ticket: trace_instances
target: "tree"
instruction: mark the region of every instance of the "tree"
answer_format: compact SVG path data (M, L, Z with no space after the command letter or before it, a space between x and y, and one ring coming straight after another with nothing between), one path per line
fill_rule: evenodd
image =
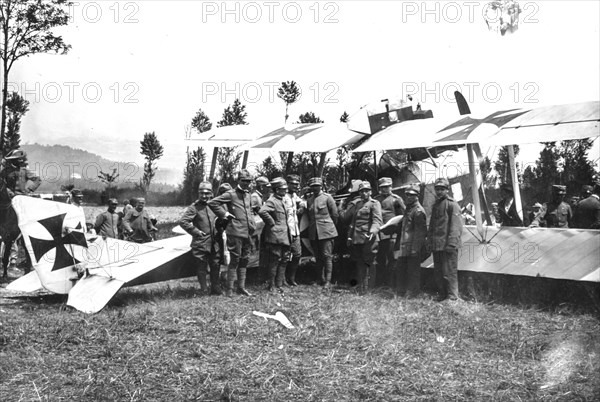
M340 117L340 122L345 123L347 123L349 119L350 116L349 115L345 110L342 115Z
M307 112L304 114L299 115L299 119L298 123L323 123L324 121L322 120L312 112Z
M115 188L115 184L116 180L119 176L117 172L117 168L113 168L112 173L100 171L100 173L98 177L102 182L106 184L106 195L109 199L114 191L111 191Z
M317 164L316 155L313 153L303 153L308 154L308 158L310 161L313 168L313 176L321 176L323 173L326 161L326 153L321 153L319 161ZM300 115L298 123L323 123L324 121L314 114L314 112L307 112Z
M70 50L71 46L65 43L61 36L53 35L52 28L67 25L69 20L68 9L71 3L66 0L1 0L0 5L0 23L2 31L0 41L0 55L3 65L2 103L0 129L0 150L4 150L6 127L9 74L15 62L21 58L35 54L44 53L66 54Z
M287 82L282 82L278 90L277 96L284 101L286 106L285 113L285 122L286 124L289 116L288 111L289 105L294 103L298 100L301 95L300 89L294 81L285 81Z
M20 135L21 119L25 113L29 111L29 102L14 91L7 98L6 108L7 120L5 139L2 151L2 155L6 155L13 150L20 148Z
M504 146L499 149L498 158L494 164L494 169L497 173L499 182L503 184L511 182L511 174L509 164L508 146ZM515 158L516 158L520 150L518 145L514 145L514 154ZM518 162L516 165L517 172L518 170Z
M551 196L551 186L555 184L559 184L560 174L558 170L558 162L560 158L560 153L555 142L544 143L544 147L540 153L539 157L536 161L536 165L534 169L525 168L524 183L525 187L531 189L533 194L533 199L540 200L549 200Z
M221 183L227 182L233 185L236 181L236 177L235 174L238 169L242 155L242 152L237 151L237 147L224 147L219 149L217 160L218 165L220 168L220 179Z
M234 183L235 178L233 173L236 171L241 159L242 153L237 151L237 147L222 147L218 149L217 162L220 169L221 182L227 182ZM244 125L248 124L246 121L247 114L245 111L245 105L242 105L239 99L235 99L234 103L226 108L223 113L222 118L217 124L217 127L236 125Z
M495 187L496 181L496 177L493 175L491 166L492 162L488 156L485 156L482 161L480 165L480 169L482 178L482 181L484 188L491 188Z
M212 123L207 115L200 108L193 118L192 117L191 125L198 133L202 133L208 131L212 128Z
M276 162L273 157L269 156L262 161L260 166L256 169L258 174L261 176L264 176L270 179L277 177L284 176L283 169L281 163Z
M157 137L154 131L151 133L145 133L142 141L140 142L141 146L141 153L146 160L144 167L144 171L142 179L140 181L140 188L144 193L148 192L151 182L155 175L157 168L154 162L162 157L164 150Z
M561 157L562 173L562 181L567 187L567 193L579 193L582 185L591 183L594 175L594 167L588 158L588 153L593 145L594 139L589 139L569 140L561 141L559 148L559 152Z
M247 114L245 111L245 105L242 105L239 99L235 99L234 103L226 108L223 113L222 119L217 123L217 127L229 126L234 125L244 125L248 124L246 121Z
M193 202L197 196L197 189L200 182L204 180L205 174L204 168L205 168L206 155L202 147L199 147L190 153L187 153L187 157L186 166L184 170L184 179L181 187L183 200L187 204Z

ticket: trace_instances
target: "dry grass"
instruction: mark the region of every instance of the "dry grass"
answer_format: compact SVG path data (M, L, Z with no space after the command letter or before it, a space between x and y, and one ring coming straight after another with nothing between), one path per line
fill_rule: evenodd
M304 286L276 296L258 290L256 298L197 296L197 283L189 279L123 290L103 312L89 317L64 306L64 299L54 296L45 300L33 299L0 305L0 393L2 401L33 400L232 400L309 401L356 400L396 401L403 400L598 400L600 396L600 326L597 318L589 315L462 302L435 303L428 295L414 299L393 298L389 293L376 293L360 296L342 289L324 293L318 286ZM253 310L269 313L283 311L297 328L289 331L275 321L253 316Z

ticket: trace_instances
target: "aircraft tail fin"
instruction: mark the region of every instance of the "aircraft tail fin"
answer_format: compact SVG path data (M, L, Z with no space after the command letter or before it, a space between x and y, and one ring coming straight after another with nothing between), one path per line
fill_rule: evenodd
M460 91L455 91L454 93L456 101L459 111L460 115L471 114L470 108L466 100Z

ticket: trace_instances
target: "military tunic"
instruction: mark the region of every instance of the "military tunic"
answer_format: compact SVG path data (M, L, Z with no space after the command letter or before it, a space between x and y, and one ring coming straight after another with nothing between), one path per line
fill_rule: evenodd
M387 223L390 219L394 217L399 215L403 215L406 208L404 203L401 197L395 194L391 193L390 195L386 195L380 194L373 198L381 203L381 209L383 224ZM396 239L396 233L390 235L380 232L379 237L380 240L390 239Z
M533 227L541 226L540 221L545 221L547 228L569 228L573 215L570 205L564 202L557 203L553 201L544 204L540 213L534 220L532 224Z

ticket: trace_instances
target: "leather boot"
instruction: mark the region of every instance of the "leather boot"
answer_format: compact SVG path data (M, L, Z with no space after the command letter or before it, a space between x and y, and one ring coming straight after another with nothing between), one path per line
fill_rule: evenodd
M324 286L327 288L331 287L332 271L332 261L329 261L324 263Z
M247 296L252 296L252 294L247 291L245 287L246 277L246 267L242 267L238 268L238 287L237 292L240 294Z
M207 292L208 291L207 274L207 265L205 262L201 262L200 265L197 270L197 276L200 286L200 290L203 294Z
M293 257L287 269L288 277L288 284L293 287L298 285L295 280L296 274L297 269L299 264L299 259L295 257Z
M228 268L227 275L227 285L226 296L231 297L233 294L236 270L235 268Z
M213 295L222 295L223 293L221 289L220 282L220 267L217 263L217 265L210 268L210 274L211 290L210 294Z
M283 285L285 281L285 269L286 263L281 261L277 267L276 280L276 285L277 289L281 292L283 291Z
M270 266L268 268L268 272L269 276L268 281L268 290L272 292L273 291L274 291L276 287L276 283L277 265L275 264L271 261L268 262L270 262Z

